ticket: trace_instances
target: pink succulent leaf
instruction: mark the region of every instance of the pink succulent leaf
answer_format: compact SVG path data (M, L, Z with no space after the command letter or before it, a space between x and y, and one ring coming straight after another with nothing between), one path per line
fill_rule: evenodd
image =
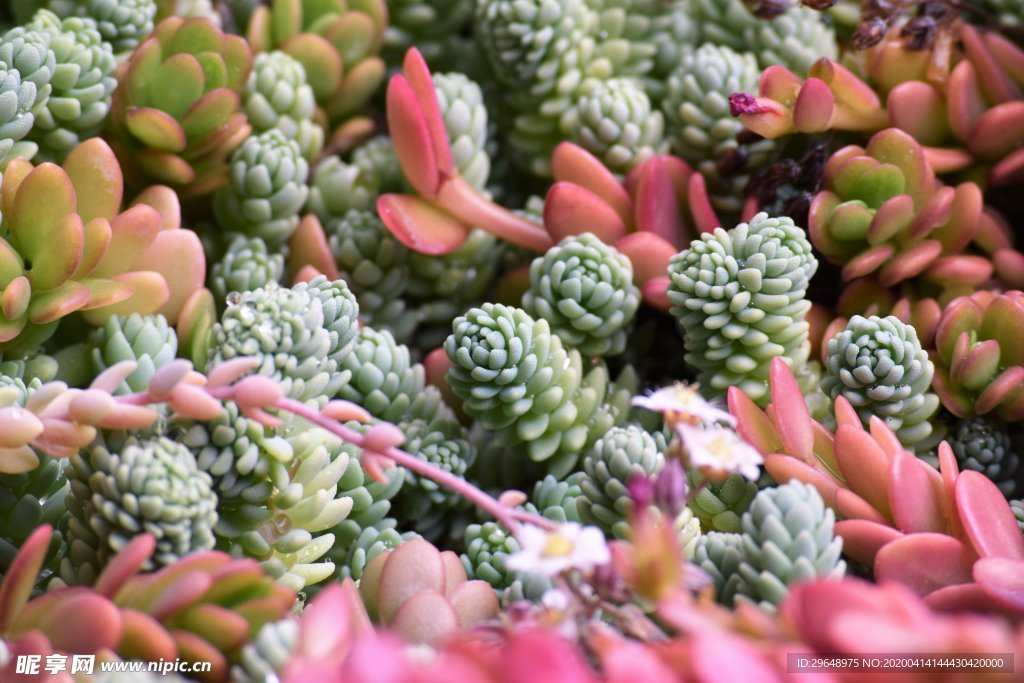
M873 567L878 551L886 545L906 536L902 533L887 525L873 521L861 519L845 519L836 523L835 529L836 535L843 539L843 554L858 562Z
M443 182L437 194L436 201L438 206L467 225L479 227L505 240L535 251L544 252L555 244L544 227L523 216L498 205L484 196L460 176L456 175Z
M953 537L934 533L916 533L888 543L878 551L874 567L877 580L882 581L891 580L900 582L922 596L945 586L972 582L972 567L977 557L972 550Z
M841 490L839 484L827 473L791 456L774 454L764 456L764 467L771 475L775 481L783 483L795 479L814 486L822 497L825 503L831 507L835 507L837 491Z
M672 306L667 293L670 282L669 276L661 276L650 279L641 286L641 290L643 301L650 306L658 310L668 313Z
M654 156L634 170L635 183L633 192L636 210L635 215L636 230L657 235L670 244L678 251L686 248L694 236L688 235L682 222L680 207L681 199L685 199L688 192L688 184L679 189L673 181L669 163L666 157ZM693 174L676 172L676 176L682 176L689 180Z
M377 201L377 208L380 218L394 235L404 244L410 248L421 253L433 255L441 255L453 252L461 246L469 235L470 229L467 225L420 198L406 195L386 194L379 197Z
M983 474L968 470L959 474L955 486L955 497L957 510L971 544L980 557L998 557L1024 561L1024 539L1011 509L993 482Z
M733 386L728 389L727 398L729 411L736 420L736 430L745 441L757 448L762 455L768 455L772 453L779 453L783 451L783 442L775 422L738 387ZM775 387L774 381L772 387L773 391Z
M831 125L836 105L834 96L828 86L821 80L817 78L808 78L801 87L793 107L792 116L795 131L803 133L816 133L828 130Z
M633 203L630 194L616 176L595 157L584 149L570 142L562 142L555 148L551 160L553 176L558 183L564 182L579 186L600 197L615 211L624 225L630 225L633 219ZM633 176L643 164L633 170L627 178L627 188Z
M1014 611L1018 617L1024 616L1024 562L1020 559L1012 559L1004 557L987 557L979 560L975 563L973 570L973 576L986 595L1002 605Z
M945 532L946 526L942 508L928 474L925 470L927 465L906 451L900 451L892 457L889 485L889 501L895 526L906 533L921 532Z
M335 259L328 243L320 221L315 214L307 214L300 222L288 245L287 264L291 280L295 281L296 274L301 267L311 265L319 272L328 276L333 281L341 278Z
M22 544L0 586L0 633L7 633L14 619L26 604L34 586L47 553L52 536L53 530L51 526L44 524L35 530Z
M703 175L699 173L693 173L689 180L688 192L689 208L695 225L699 234L713 233L715 229L722 226L721 222L716 213L707 190L706 182Z
M887 107L892 125L907 132L924 145L938 145L947 140L950 132L943 95L933 85L920 81L907 81L892 89L887 96Z
M889 457L869 433L860 428L841 424L836 431L836 459L843 476L851 490L865 499L885 517L891 519L892 514L889 503L890 491L889 479L891 466Z
M451 153L450 145L443 118L440 112L432 76L425 60L419 50L414 47L408 50L403 61L403 73L414 93L425 118L431 140L437 167L440 173L447 177L456 173Z
M769 139L777 138L794 131L793 119L790 110L782 104L766 97L756 97L743 93L734 93L729 96L730 112L733 116L739 116L744 125L751 131Z
M557 182L549 189L544 206L544 226L554 240L559 241L571 235L577 235L590 231L607 244L613 244L627 234L627 225L612 205L606 202L603 197L580 185L567 182Z
M415 190L421 194L431 198L435 194L443 180L427 117L414 89L403 75L394 75L387 86L387 117L396 155L405 177Z
M125 545L111 561L106 565L96 581L94 589L97 593L112 599L119 593L131 577L137 575L156 548L156 538L151 534L146 533L135 537Z
M669 262L677 252L676 248L662 237L654 233L648 232L636 232L625 236L612 243L618 251L629 258L633 268L633 282L640 286L653 279L665 276Z
M697 680L703 683L741 683L754 680L766 683L781 683L784 679L777 669L769 664L764 657L745 639L722 632L699 633L694 636L690 646L692 665Z
M993 55L987 48L977 28L966 24L961 31L961 38L970 64L977 70L978 82L990 99L997 103L1008 102L1020 98L1021 94L1020 90L1003 71Z
M848 519L858 519L870 521L880 524L891 526L891 521L885 517L865 499L848 489L839 488L836 493L836 503L835 507L840 517Z
M799 387L791 370L781 358L774 358L770 367L770 378L772 402L778 432L787 452L809 462L813 456L813 446L814 440L811 416Z

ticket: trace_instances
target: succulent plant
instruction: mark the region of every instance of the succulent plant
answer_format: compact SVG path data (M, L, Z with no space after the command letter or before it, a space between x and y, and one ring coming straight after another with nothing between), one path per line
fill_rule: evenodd
M207 19L170 17L160 23L149 38L136 49L129 60L113 98L111 122L119 140L118 153L122 163L138 169L139 175L132 174L133 180L149 179L172 186L184 196L207 195L228 182L228 157L249 135L251 127L240 107L242 94L251 69L252 59L249 47L241 37L224 34Z
M247 42L256 53L279 49L302 63L316 98L332 121L341 121L360 111L385 77L385 63L377 55L382 46L387 22L387 8L383 0L330 0L326 2L314 2L310 0L275 0L267 5L260 5L251 14L246 34Z
M288 240L298 226L299 214L308 196L307 178L308 165L295 141L286 137L280 129L274 128L249 138L231 155L229 184L217 192L214 203L216 217L222 229L261 238L271 246L277 246Z
M253 63L253 69L246 85L242 106L255 133L277 129L288 139L296 142L305 160L312 160L320 153L324 144L324 131L314 119L316 102L312 89L307 82L305 69L301 63L286 53L276 50L271 52L256 54Z
M271 465L276 462L290 462L294 456L294 449L284 437L243 414L234 402L225 402L220 416L208 421L199 421L174 417L170 422L167 435L191 449L200 469L209 474L221 505L264 505L272 495L274 486L270 478Z
M287 431L289 457L270 459L268 478L274 488L271 496L261 504L222 502L215 531L222 544L234 554L258 559L267 574L296 592L329 578L336 570L332 561L322 558L337 540L330 530L342 522L353 509L354 500L339 490L339 483L349 466L349 456L325 433L316 430L300 431L292 435Z
M535 485L530 499L524 506L528 512L535 513L559 523L572 522L580 522L576 500L582 496L581 482L587 475L583 472L575 472L561 482L551 475L547 475Z
M300 400L321 399L334 395L349 377L339 366L348 354L356 334L358 304L343 281L329 282L322 276L308 283L301 283L289 289L272 283L251 292L244 292L231 301L213 330L208 362L210 369L221 362L244 356L258 356L261 360L260 373L278 380L289 395Z
M36 85L36 99L34 105L34 111L37 115L42 112L52 91L51 80L55 74L57 63L55 54L49 47L50 36L41 25L31 21L28 25L14 27L5 32L0 43L0 61L17 70L23 80Z
M751 54L737 52L728 47L707 43L694 50L684 48L675 69L666 77L667 88L662 107L666 115L666 130L674 152L694 166L710 182L712 199L717 209L730 213L737 213L742 206L742 193L749 179L748 170L754 170L765 162L774 145L768 140L740 147L736 136L744 130L743 124L730 113L729 97L732 93L750 90L756 86L760 75L755 58ZM725 174L719 172L719 160L730 154L743 154L744 162L737 172Z
M238 664L232 667L232 679L240 683L262 683L280 677L297 646L299 635L299 625L297 620L290 618L264 624L255 635L253 639L242 648Z
M388 0L388 24L385 36L385 54L390 62L399 62L408 48L414 45L423 52L426 59L434 66L440 62L464 68L469 68L452 59L452 43L459 40L473 17L475 4L473 0L456 0L449 2L442 0Z
M141 42L149 36L153 29L157 9L155 0L82 0L77 11L93 19L104 41L110 43L116 53L125 53L135 50Z
M1020 462L1019 447L1010 433L1006 424L999 420L976 417L959 421L950 431L949 442L961 471L972 470L980 472L992 480L1009 500L1015 495L1019 487L1019 472Z
M362 527L359 534L342 548L337 543L331 554L337 566L337 576L343 578L351 578L356 581L360 580L364 569L379 553L396 548L402 543L418 536L413 532L400 533L396 528L396 521L392 518L384 518L374 524Z
M469 467L473 464L476 454L473 445L461 437L461 430L455 422L440 422L429 423L421 419L399 425L407 439L403 446L408 452L428 462L443 471L464 479ZM424 522L427 518L446 515L464 503L462 496L426 477L407 471L404 485L394 504L395 517L427 537Z
M61 318L79 310L92 323L99 324L112 314L161 313L174 324L186 300L203 283L206 262L197 235L168 222L160 211L177 211L156 192L140 196L136 205L120 211L123 189L121 171L109 147L97 137L76 147L61 167L46 162L35 168L22 158L7 165L3 203L5 238L0 247L5 254L4 295L6 302L0 317L0 340L7 347L34 348L54 333Z
M15 474L0 474L0 534L0 577L8 573L19 549L36 529L45 524L58 528L66 514L67 509L65 501L69 486L66 474L66 460L41 456L39 465L30 472ZM54 533L35 584L36 589L44 589L51 578L58 574L60 565L68 546L60 532Z
M766 400L769 368L772 359L781 356L794 367L801 367L809 357L808 324L805 319L811 302L803 298L810 279L817 270L817 261L803 230L786 217L776 218L761 213L729 231L719 228L694 241L689 248L673 257L670 263L668 297L673 306L672 311L684 332L687 363L698 369L702 389L713 395L722 395L729 386L738 386L756 401Z
M213 548L215 540L212 530L218 519L217 497L212 488L210 476L199 469L192 453L183 445L162 437L139 439L129 436L122 444L96 443L84 453L72 456L67 474L70 485L67 503L70 516L66 533L69 549L61 567L61 577L69 584L92 584L118 551L134 538L146 532L156 536L156 552L144 567L154 569L171 565L188 554Z
M257 237L248 238L239 234L233 238L219 262L212 266L210 278L210 289L219 305L223 306L232 292L242 292L253 291L273 283L281 284L284 273L284 254L271 252L265 241Z
M117 393L130 393L144 391L155 371L175 358L178 350L178 342L176 333L163 316L133 314L129 316L110 316L102 328L95 331L91 337L93 367L96 375L119 362L127 360L136 363L136 369L122 384Z
M698 478L694 472L690 477L690 483L696 490L688 506L700 523L702 529L706 532L719 532L738 533L741 529L741 516L746 512L758 491L757 484L736 473L730 475L721 482L707 482L697 488Z
M873 416L881 418L907 448L926 448L938 439L932 438L933 428L930 419L939 408L939 397L930 391L934 367L919 343L915 329L892 316L884 318L853 316L844 330L828 341L827 349L827 376L822 379L821 388L833 400L842 394L856 410L866 425Z
M589 232L579 236L569 236L532 263L530 269L530 289L523 295L523 307L533 317L546 319L553 333L567 346L577 349L586 356L610 356L620 354L625 348L630 324L640 304L640 291L633 283L633 270L630 260Z
M532 460L545 463L550 473L557 477L568 475L582 453L601 431L591 428L590 422L599 414L608 390L608 374L603 365L596 365L584 374L582 360L577 350L565 350L559 338L552 334L545 319L536 320L520 309L487 303L455 319L444 349L452 365L446 376L447 382L463 402L462 409L495 435L496 442L503 446L521 446Z
M350 210L343 217L331 219L325 226L324 231L339 272L359 300L361 320L367 325L391 332L400 342L409 340L418 322L416 313L408 309L404 298L410 278L407 249L387 229L374 212Z
M361 145L353 152L349 163L342 161L340 157L333 156L323 160L317 166L310 184L310 191L306 209L313 212L325 223L334 218L341 218L350 210L369 211L374 209L377 197L382 193L401 190L405 183L398 165L391 140L385 136L378 136Z
M465 531L465 551L460 557L463 568L470 579L485 581L492 586L503 606L521 600L539 601L545 592L552 588L552 582L545 576L531 573L511 571L504 565L510 556L520 551L520 543L501 526L493 522L487 522L482 524L470 524Z
M595 155L614 173L624 174L647 159L666 150L664 119L660 111L654 109L649 97L636 79L614 78L606 81L593 81L578 94L572 114L561 124L569 129L569 139Z
M461 73L435 73L432 78L439 108L450 142L454 163L462 177L472 186L479 189L486 185L490 172L491 161L487 152L488 134L488 112L484 105L483 94L479 85Z
M930 356L936 368L934 388L946 409L962 419L976 415L997 415L1006 421L1015 421L1024 416L1024 357L1018 356L1016 340L1024 318L1024 294L1015 290L1000 294L984 291L958 298L946 306L936 329L935 350Z
M358 589L370 616L398 632L408 641L414 643L435 643L460 627L467 627L496 615L498 611L498 601L490 585L481 580L469 580L459 559L450 551L441 552L423 539L415 539L402 544L398 548L381 552L366 566Z
M722 604L733 605L738 595L747 596L751 591L740 569L743 559L743 538L741 534L712 531L701 536L696 543L692 561L711 578L715 587L715 597Z
M664 463L664 452L666 445L663 437L655 436L636 426L630 425L626 427L614 427L596 441L583 459L583 471L586 475L579 480L581 495L575 499L581 523L598 525L608 534L617 538L629 538L629 516L633 506L628 487L634 476L649 477L657 473Z
M1017 499L1010 502L1012 511L1017 522L1021 530L1022 534L1024 534L1024 500Z
M892 128L876 133L865 148L848 145L831 156L825 167L825 189L816 195L810 207L808 230L815 247L829 260L843 266L843 279L850 280L876 273L880 285L887 287L917 276L943 280L943 269L970 258L960 254L975 236L981 220L981 197L979 188L969 181L952 188L938 182L920 144L903 131ZM972 276L972 281L982 282L992 272L990 267Z
M9 104L4 112L0 113L0 163L5 163L8 159L20 154L31 156L35 151L35 146L23 140L30 132L34 124L37 101L45 101L45 96L41 97L34 82L24 79L16 68L5 63L0 70L0 93Z
M820 59L835 59L838 54L835 32L822 13L809 7L795 5L774 19L758 21L747 27L743 35L744 49L754 53L762 70L774 65L781 65L798 74L807 74L812 65Z
M26 27L31 30L32 34L54 57L53 69L47 85L49 90L43 108L37 108L34 125L28 139L39 144L44 157L61 160L83 140L98 132L110 109L112 94L117 83L114 74L116 61L110 44L103 40L94 19L86 17L71 17L62 20L50 11L40 10Z

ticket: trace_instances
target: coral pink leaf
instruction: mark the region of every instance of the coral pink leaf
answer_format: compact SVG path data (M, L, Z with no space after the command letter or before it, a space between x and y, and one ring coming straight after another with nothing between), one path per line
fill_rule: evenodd
M1024 178L1024 149L1017 149L1004 157L990 170L989 177L990 185L998 187L1018 183Z
M484 581L474 580L465 581L452 590L448 597L462 627L469 628L480 622L493 618L498 614L500 607L495 593L492 587Z
M670 282L668 276L661 276L650 279L641 286L642 299L648 305L658 310L668 313L671 308L671 302L668 296L668 289Z
M959 474L955 486L955 498L957 510L967 536L975 551L982 557L1000 557L1024 561L1024 539L1011 509L994 483L986 476L978 472L967 470Z
M426 115L413 89L407 80L401 75L394 75L389 83L387 90L387 117L396 155L405 177L416 191L429 197L434 195L442 182L442 175Z
M882 516L874 507L863 498L846 488L839 488L836 493L836 510L841 518L866 520L885 525L891 525L891 521Z
M437 206L467 225L481 228L505 240L535 251L544 252L555 244L543 226L519 214L504 208L484 196L475 188L458 175L447 179L441 186L436 198Z
M958 140L966 142L976 121L988 109L974 68L968 60L963 60L951 72L947 87L947 105L951 129Z
M975 406L976 413L983 415L995 409L1004 402L1012 398L1021 388L1024 383L1024 368L1019 365L1015 365L1006 369L997 377L991 381L978 397ZM1003 363L1007 364L1011 360L1004 358ZM1011 347L1001 346L1003 350Z
M762 73L759 84L759 92L761 96L786 104L791 104L797 96L802 83L802 79L781 65L773 65L765 69Z
M1020 89L1000 67L993 55L987 48L979 32L973 25L965 24L961 31L961 39L966 50L968 60L977 72L978 82L981 88L985 90L990 100L999 103L1009 102L1020 98L1022 94Z
M973 153L986 158L999 158L1020 145L1024 138L1024 101L1012 101L994 106L979 117L971 131L966 142Z
M948 148L924 147L925 158L936 173L943 174L954 173L968 168L974 162L974 158L968 151L958 148Z
M794 104L792 116L794 127L798 132L807 133L815 133L827 130L830 126L835 109L835 100L833 94L827 85L821 80L817 78L808 78L801 87Z
M670 244L678 251L686 247L690 241L681 222L680 201L665 158L656 156L648 160L636 170L634 195L635 207L635 227L637 231L651 233L659 236Z
M137 268L146 268L162 275L167 284L169 296L157 312L165 317L171 325L175 324L181 311L189 297L203 286L206 276L206 262L202 244L197 234L189 230L182 229L158 232L150 246L133 265Z
M0 586L0 633L7 633L12 621L22 610L30 596L48 551L53 532L52 526L44 524L33 531L29 537L23 542L7 571Z
M878 552L881 548L890 543L905 537L903 533L889 526L873 521L861 519L846 519L835 523L835 534L843 539L843 553L857 562L872 567Z
M850 281L867 276L873 273L890 260L895 251L895 246L887 244L883 244L869 249L852 258L843 269L841 274L844 281ZM855 206L851 208L859 208Z
M557 182L549 189L544 206L544 226L554 240L559 241L571 235L577 235L590 231L607 244L611 245L627 234L627 226L613 206L608 203L599 195L582 186L568 182Z
M941 612L980 612L988 615L1001 614L1012 620L1019 617L1018 610L1010 608L987 593L982 586L976 582L972 583L959 584L943 587L924 596L924 602L933 610ZM975 572L979 563L975 562Z
M774 453L781 453L783 449L783 441L773 421L737 386L732 386L728 388L727 397L729 412L735 417L737 422L736 431L744 440L752 445L763 455ZM788 453L805 459L800 453Z
M177 655L177 648L172 638L163 626L149 615L134 609L121 609L121 615L123 630L122 639L117 648L117 653L126 659L153 661L174 659Z
M636 232L625 236L613 243L616 249L629 258L633 268L633 280L637 285L641 285L655 278L666 276L670 259L677 253L676 248L662 237L652 232Z
M569 142L563 142L556 147L551 158L552 170L555 180L580 186L603 200L615 211L624 225L630 225L633 219L633 203L629 194L614 174L610 171L594 156L579 146ZM630 173L629 180L648 163L644 162Z
M188 662L202 662L210 665L210 671L206 674L207 680L216 681L228 680L228 663L225 654L219 650L213 645L196 634L180 629L174 629L171 633L178 650L180 660Z
M889 501L894 522L900 530L908 533L928 531L933 532L945 532L945 521L940 503L927 473L923 468L927 466L911 454L901 450L893 456L889 489Z
M167 230L181 228L181 208L177 193L169 187L161 185L155 185L148 188L134 198L130 205L145 204L157 210L161 216L160 230Z
M726 630L695 634L690 645L691 665L697 675L696 680L708 683L715 681L723 683L740 683L744 681L756 681L764 683L782 683L783 677L749 641L738 636L728 635Z
M776 482L783 483L795 479L815 487L827 505L835 508L837 491L841 489L839 484L828 474L802 461L787 455L772 454L764 457L764 467Z
M163 592L156 596L148 612L155 618L161 621L167 620L182 610L198 601L213 585L214 581L210 574L200 571L193 571L183 575L175 581Z
M1019 559L1009 559L1002 557L989 557L978 560L975 564L973 570L973 576L984 592L999 603L1015 611L1018 618L1024 613L1024 562Z
M418 100L429 130L437 166L442 174L451 175L456 172L451 154L449 141L443 117L440 112L432 77L428 67L420 51L414 47L406 52L403 63L403 73Z
M115 649L122 637L122 622L119 609L107 599L99 595L91 593L82 593L61 601L55 607L47 616L42 628L49 636L55 650L76 653L96 652L106 649Z
M910 134L923 145L937 145L947 141L949 133L949 125L945 110L945 98L933 85L920 81L908 81L898 85L889 92L887 100L887 107L892 125Z
M891 457L897 453L903 452L904 448L898 438L886 424L881 419L873 414L869 420L869 432L874 440L878 443L885 453Z
M162 274L152 271L136 271L117 275L112 280L129 285L132 290L132 296L118 303L100 308L91 308L83 311L84 317L95 325L99 325L112 315L127 315L132 313L147 314L156 313L169 300L170 292L167 282Z
M308 214L300 222L298 227L289 242L287 261L290 281L294 282L297 273L304 266L310 265L333 281L339 279L340 275L333 255L320 222L315 214Z
M417 197L393 194L387 194L379 197L377 201L377 210L383 222L402 243L414 250L425 254L438 255L446 254L456 250L464 243L470 232L470 228L455 218Z
M760 97L755 98L741 93L736 93L730 96L730 108L734 115L738 115L743 123L750 131L769 139L778 138L793 131L793 121L790 110L783 105L771 99Z
M1019 299L1006 295L1000 295L995 297L986 309L978 335L982 339L992 339L999 343L1002 353L1002 367L1024 365L1024 348L1020 341L1024 335L1024 307Z
M942 245L936 240L926 240L890 260L886 266L879 272L879 282L882 286L891 287L922 272L942 254Z
M92 294L88 287L78 282L69 281L56 288L48 291L35 294L27 311L30 322L40 325L48 324L81 309L87 305Z
M875 576L878 581L894 580L904 584L917 594L922 596L945 586L972 582L972 567L976 557L970 549L958 540L945 534L927 533L918 533L887 543L877 554L875 564Z
M814 440L811 417L802 393L790 369L781 358L774 358L770 367L770 382L773 411L778 432L787 452L809 462L813 456L813 444Z
M98 137L87 140L73 149L62 165L75 190L77 201L77 211L83 222L87 223L95 218L113 219L119 210L122 202L124 181L122 172L114 152L105 141Z
M1011 248L997 250L991 259L998 277L1012 287L1019 289L1024 288L1024 253Z
M990 339L979 343L967 352L954 358L950 371L950 379L953 383L964 385L967 389L977 391L984 389L995 377L999 370L1000 356L1000 346L998 342Z
M876 441L864 429L841 424L836 431L835 443L837 463L850 489L865 499L887 519L891 519L889 486L890 466L889 458Z
M380 616L385 622L389 622L397 613L403 602L420 591L430 591L441 594L445 585L445 571L444 562L436 548L425 540L417 539L402 544L392 552L382 570L378 592L378 608Z
M711 233L722 224L715 211L707 191L706 181L701 173L693 173L689 180L688 197L691 216L699 233Z
M141 257L154 241L160 230L161 217L157 210L145 204L140 204L130 208L116 216L111 223L111 239L102 259L90 275L94 277L109 277L135 269Z
M930 281L938 283L955 283L962 286L977 287L992 277L994 270L993 262L998 260L998 253L991 259L985 257L959 254L961 255L942 257L936 260L931 266L927 268L924 274ZM1024 274L1024 269L1017 271ZM922 339L923 344L927 343Z

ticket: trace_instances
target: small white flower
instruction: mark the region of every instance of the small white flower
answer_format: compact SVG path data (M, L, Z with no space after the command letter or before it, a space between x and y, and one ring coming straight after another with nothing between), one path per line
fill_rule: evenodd
M585 571L604 564L610 560L610 553L603 533L596 527L584 527L577 523L561 524L555 531L547 531L534 525L524 525L518 534L521 550L508 558L505 566L511 570L554 576L572 568L580 569Z
M671 425L679 423L704 421L708 423L723 421L731 425L736 425L736 420L731 414L705 399L699 394L697 385L677 384L660 389L647 396L637 396L633 398L632 405L665 414L666 423Z
M727 472L737 472L749 480L756 481L760 474L759 467L763 462L763 458L757 450L738 436L732 429L718 428L703 429L687 425L680 425L676 428L683 442L691 467L708 469Z

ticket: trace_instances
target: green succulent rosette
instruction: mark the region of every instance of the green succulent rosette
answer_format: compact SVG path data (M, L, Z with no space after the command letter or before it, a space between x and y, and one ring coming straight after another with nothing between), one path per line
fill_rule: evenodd
M308 163L302 155L299 145L275 128L249 138L232 154L230 165L230 183L215 194L214 211L221 229L260 238L275 247L287 241L298 225L301 211L308 197Z
M277 128L287 139L296 142L303 157L308 161L314 159L324 147L324 131L314 119L316 111L316 102L314 94L307 81L304 66L285 52L275 51L257 54L253 62L253 68L246 85L242 106L254 131L259 134Z
M224 254L219 261L212 266L209 284L212 293L219 307L225 305L229 294L253 291L272 284L281 284L285 270L284 254L271 251L263 240L257 237L247 237L243 235L236 235L229 244Z
M769 366L774 358L781 356L790 367L800 368L810 356L809 327L806 319L811 303L804 296L818 264L804 231L788 217L774 218L760 212L748 222L727 231L721 228L704 235L670 260L668 297L684 337L686 362L697 369L702 391L711 396L721 396L731 386L737 386L755 401L767 402Z
M639 307L640 291L633 283L633 269L629 259L590 233L566 238L533 261L530 268L530 288L523 296L523 308L535 318L543 318L563 343L589 356L610 356L622 353L625 349L629 327Z
M463 73L435 73L432 78L439 108L450 143L453 161L461 176L475 188L480 189L486 186L490 173L491 162L487 151L488 139L488 113L484 103L483 93L479 85Z
M93 370L97 375L118 362L133 361L137 367L120 386L116 393L136 393L145 391L154 372L177 357L178 341L175 330L162 315L146 315L132 314L128 316L111 316L103 326L95 331L91 336Z
M559 477L569 474L580 456L595 438L609 428L620 411L606 409L610 385L607 369L600 363L585 372L580 354L575 350L566 350L545 320L533 318L522 309L487 303L455 319L444 349L452 365L446 375L446 382L463 402L462 409L494 435L497 446L519 447L533 460L545 463L550 474Z
M409 251L386 227L375 212L350 210L343 217L332 219L325 225L324 232L339 271L359 301L362 321L369 326L391 332L397 340L404 342L410 339L419 321L416 312L407 306L405 296L410 277Z
M952 428L946 437L952 448L960 471L969 470L980 472L988 477L1009 500L1019 491L1020 467L1020 441L1012 436L1006 423L1000 420L976 417L959 421Z
M741 475L733 473L721 482L705 482L695 492L688 506L699 521L702 529L706 532L713 531L735 533L741 530L741 515L746 512L758 491L758 486ZM702 482L694 471L689 477L691 487L695 487Z
M576 472L561 481L548 474L535 485L530 500L523 506L527 511L547 518L559 523L574 522L581 522L576 502L583 494L581 484L582 480L587 476L585 472Z
M781 65L800 75L806 75L814 63L823 58L836 60L839 52L834 30L821 12L811 8L797 5L771 20L756 22L748 27L744 35L745 49L755 54L762 69L775 65Z
M840 395L848 399L866 426L873 415L881 418L907 448L913 450L926 450L941 437L941 432L935 433L930 419L936 412L940 404L938 396L930 390L935 367L921 346L913 327L892 316L886 318L854 316L843 330L827 342L827 374L821 381L822 390L834 401Z
M133 538L144 533L152 534L156 541L155 551L143 568L150 569L171 565L190 553L212 549L215 543L214 528L218 521L217 498L209 475L200 469L188 448L165 437L136 438L132 436L117 444L98 442L70 459L66 474L71 487L66 501L69 516L65 533L69 548L61 567L61 578L68 584L92 585L114 555Z
M77 0L77 13L87 16L95 21L103 40L111 44L116 54L122 54L134 50L153 31L157 8L155 0Z
M286 666L298 648L299 634L299 623L294 617L264 624L250 641L241 650L237 664L232 667L232 680L238 683L266 683L280 678Z
M1011 508L1018 525L1021 529L1021 532L1024 533L1024 500L1019 499L1010 501Z
M399 64L409 48L415 46L433 68L460 67L457 58L459 54L458 43L470 41L463 37L474 15L474 0L388 0L388 25L385 35L384 55L389 63Z
M379 194L404 190L405 181L397 162L393 145L389 137L377 136L358 147L352 154L349 162L344 162L340 157L332 156L319 163L312 178L306 210L315 213L325 224L334 218L342 218L349 210L374 211Z

